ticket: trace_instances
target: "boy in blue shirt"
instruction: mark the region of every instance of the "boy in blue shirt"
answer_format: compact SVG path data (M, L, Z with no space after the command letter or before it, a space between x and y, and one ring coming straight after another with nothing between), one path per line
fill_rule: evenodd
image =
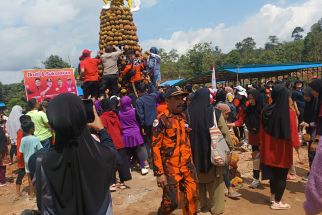
M28 162L30 157L36 152L43 148L43 147L39 139L35 136L34 137L35 126L33 122L31 121L24 121L21 126L23 131L24 131L25 136L22 138L21 143L19 150L23 155L25 164L25 172L26 172L28 176L29 187L30 187L29 194L32 198L34 195L34 191L33 186L31 181L30 172L28 166Z

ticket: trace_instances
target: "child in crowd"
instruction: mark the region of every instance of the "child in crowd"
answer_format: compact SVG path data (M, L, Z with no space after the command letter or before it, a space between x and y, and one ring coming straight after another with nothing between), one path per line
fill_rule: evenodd
M126 150L123 143L121 125L120 121L117 114L114 111L116 104L117 99L113 101L109 99L105 99L101 101L102 112L101 119L104 126L111 138L117 150L116 163L116 169L119 174L120 182L119 189L125 189L127 188L124 182L132 179L129 164L127 158ZM110 187L110 192L116 191L116 176L115 173L112 177L112 183Z
M18 197L21 196L21 189L22 181L25 175L25 165L23 155L20 151L21 150L17 150L17 160L18 172L16 182L16 193ZM24 134L22 129L20 128L17 132L17 149L20 149L22 139ZM27 115L23 115L19 118L21 125L25 122L27 121L31 121L31 117Z
M25 166L25 172L26 172L28 176L29 188L30 186L29 193L29 194L32 198L34 195L34 191L33 186L31 180L28 164L29 158L36 152L43 148L43 147L39 139L35 136L34 137L35 126L33 122L27 120L22 123L22 129L24 133L24 137L22 138L21 143L19 150L19 152L23 154Z

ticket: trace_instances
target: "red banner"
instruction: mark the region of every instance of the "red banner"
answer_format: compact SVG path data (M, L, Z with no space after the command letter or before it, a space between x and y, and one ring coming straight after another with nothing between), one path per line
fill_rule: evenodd
M35 97L39 102L47 98L51 99L52 98L60 94L70 92L68 93L73 93L77 95L77 91L76 82L74 75L74 68L68 69L46 69L24 70L24 79L27 101Z

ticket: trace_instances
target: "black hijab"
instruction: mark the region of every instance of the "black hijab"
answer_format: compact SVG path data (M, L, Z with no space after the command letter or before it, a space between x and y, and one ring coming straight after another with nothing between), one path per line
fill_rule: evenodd
M210 159L211 145L211 141L210 137L209 128L214 125L213 118L213 108L210 103L210 92L208 88L198 89L193 98L191 104L188 108L188 112L190 121L190 126L192 130L190 133L191 146L192 150L193 160L196 167L198 173L207 173L210 169L212 165Z
M309 102L305 102L304 117L304 121L307 123L315 122L317 113L317 98L315 98L311 92L312 90L313 89L309 87L305 89L304 90L304 95L311 98L311 101Z
M226 98L227 94L226 91L225 91L221 89L219 89L216 94L215 99L215 107L219 102L223 102L223 104L226 100Z
M262 96L260 92L258 90L254 89L250 90L249 90L248 94L250 96L251 94L254 98L256 103L255 106L253 106L249 105L246 110L245 123L249 132L253 134L257 134L259 131L260 123L261 113L263 106Z
M107 99L103 99L101 102L101 105L103 112L112 111L113 111L113 108L111 100L109 98L105 98Z
M55 146L47 153L43 155L42 163L53 197L52 199L59 214L64 215L76 214L80 215L91 214L98 214L104 205L104 201L108 198L108 189L115 163L115 155L111 150L93 139L87 127L85 110L81 100L75 95L67 93L68 94L62 94L54 98L49 104L47 112L49 123L55 132Z
M319 102L321 105L322 101L322 79L316 79L310 83L309 86L310 87L314 90L319 93Z
M268 105L264 107L262 117L264 129L272 136L276 138L283 139L290 139L290 126L289 103L289 99L290 95L288 90L285 86L281 85L276 85L272 91L272 104Z
M116 112L117 114L119 110L119 99L116 97L112 97L110 100L110 105L112 109L112 111Z

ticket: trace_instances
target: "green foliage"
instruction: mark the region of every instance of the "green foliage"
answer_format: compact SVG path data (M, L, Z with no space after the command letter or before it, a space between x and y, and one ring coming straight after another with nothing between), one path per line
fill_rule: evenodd
M159 51L162 58L161 69L163 80L182 78L189 78L199 74L205 71L209 71L213 65L219 66L226 65L264 64L278 64L289 63L312 62L322 62L322 18L318 22L311 26L311 30L303 40L302 34L305 30L301 27L297 27L293 30L292 35L293 41L284 42L280 41L278 37L274 35L269 36L264 48L256 48L256 42L252 37L248 37L237 43L236 42L235 48L226 54L222 53L219 47L211 45L213 43L201 43L197 44L192 48L188 50L185 54L179 56L176 50L171 50L169 53L162 49Z
M0 101L2 101L6 103L7 108L7 112L10 112L13 106L15 105L19 105L23 107L24 109L26 106L26 102L24 85L23 82L14 84L4 85L0 82Z
M44 65L46 69L53 69L66 68L70 68L71 66L60 57L56 55L51 55L51 56L47 58L47 60L43 62Z
M297 27L293 30L292 34L292 38L294 38L294 40L300 40L304 37L300 34L304 32L304 29L301 27Z

